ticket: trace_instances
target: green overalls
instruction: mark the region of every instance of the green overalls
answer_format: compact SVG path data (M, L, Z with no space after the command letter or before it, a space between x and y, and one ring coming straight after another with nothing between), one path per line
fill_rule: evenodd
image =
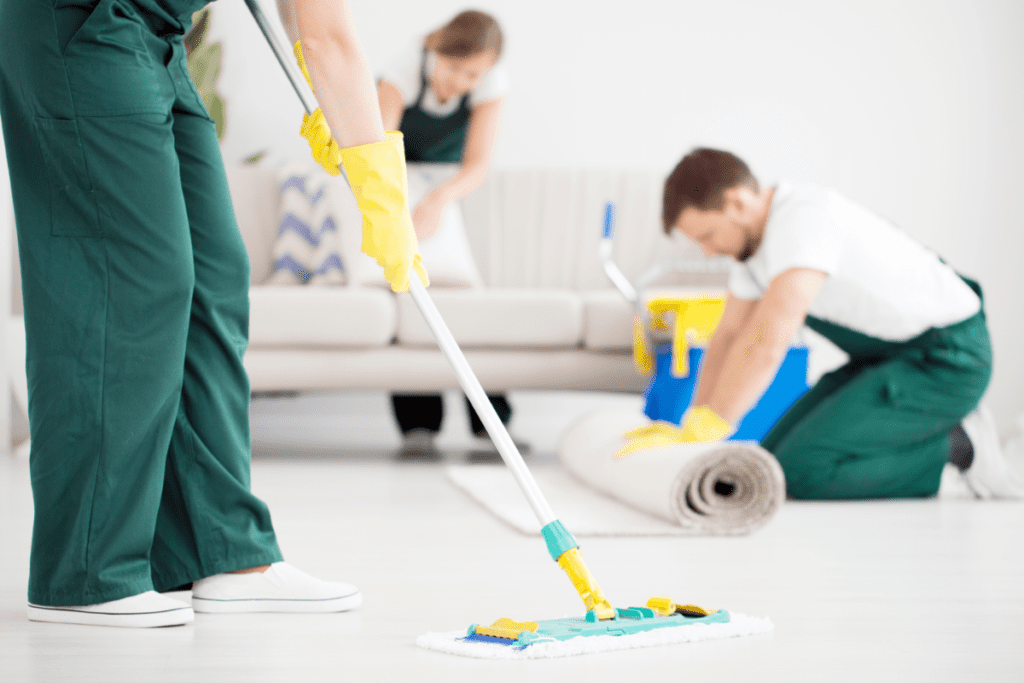
M950 430L977 406L988 384L992 368L992 351L983 307L976 315L947 327L931 329L903 343L882 341L809 315L807 325L836 344L851 357L848 363L825 376L787 412L761 444L775 455L783 468L789 496L802 499L847 499L920 497L933 495L938 491L942 470L950 455ZM963 278L981 298L979 284Z
M280 561L267 507L250 493L249 385L241 360L247 345L249 265L231 203L214 127L188 75L182 36L204 0L0 0L0 106L14 201L23 282L32 449L30 467L35 507L28 600L41 605L86 605L118 599L152 589L164 590L216 573Z
M469 102L470 93L463 95L456 110L448 115L438 116L423 110L422 103L429 86L427 71L427 48L423 49L421 63L421 85L416 101L404 110L399 129L403 133L407 162L456 163L461 162L471 114ZM414 429L425 429L435 432L440 429L443 418L443 403L440 395L410 395L396 394L392 396L393 410L401 431L405 434ZM507 423L511 417L511 407L504 395L487 395L503 423ZM485 427L467 398L466 403L473 433L485 435Z

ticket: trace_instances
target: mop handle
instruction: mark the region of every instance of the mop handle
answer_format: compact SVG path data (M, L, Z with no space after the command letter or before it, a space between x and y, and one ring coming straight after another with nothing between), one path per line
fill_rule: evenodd
M435 305L427 290L414 274L410 282L410 293L433 334L442 352L452 367L463 390L478 414L501 455L542 526L555 522L556 518L524 462L508 432L485 393L480 383Z
M304 80L296 63L286 57L292 51L285 48L280 39L271 26L256 0L244 0L246 4L288 79L299 98L307 114L312 115L316 108L316 103L311 94L300 85Z
M605 274L613 284L634 308L640 310L640 301L639 296L635 288L612 260L612 253L614 229L614 203L608 201L605 206L603 237L598 246L598 253Z

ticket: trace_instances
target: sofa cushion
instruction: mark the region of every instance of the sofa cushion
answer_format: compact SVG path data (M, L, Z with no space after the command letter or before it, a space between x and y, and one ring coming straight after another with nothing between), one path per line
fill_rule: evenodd
M599 351L620 351L631 350L633 343L633 331L634 309L616 289L584 291L580 293L584 309L584 325L582 339L585 349Z
M257 286L250 289L250 347L295 347L314 348L369 347L390 344L395 334L396 312L394 295L381 288Z
M459 345L469 347L520 348L564 348L579 346L582 330L582 303L577 294L566 290L518 289L432 289L430 291L439 311ZM416 346L435 346L436 342L414 302L408 294L397 296L398 312L397 341L401 344Z

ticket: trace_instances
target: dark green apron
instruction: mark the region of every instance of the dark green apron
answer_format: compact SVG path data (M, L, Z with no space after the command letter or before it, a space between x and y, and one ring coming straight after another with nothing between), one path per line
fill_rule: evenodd
M849 363L826 375L788 411L761 443L779 459L786 477L787 491L792 497L808 499L898 498L934 495L938 489L942 471L949 456L951 429L976 407L988 385L992 369L992 351L983 308L971 318L943 328L933 328L906 342L887 342L808 315L807 325L849 354ZM981 299L981 288L976 282L963 278Z
M203 0L0 0L0 107L11 178L23 282L31 436L30 468L35 508L28 600L39 605L84 605L110 601L151 590L164 590L216 573L270 563L280 559L268 511L249 490L249 383L241 360L247 345L249 263L234 217L215 130L188 75L182 36Z
M429 85L426 68L428 50L424 49L421 64L421 86L416 100L413 105L405 109L400 125L400 130L403 134L407 161L414 162L457 163L461 161L471 113L468 93L463 95L455 112L445 116L436 116L425 111L421 106Z

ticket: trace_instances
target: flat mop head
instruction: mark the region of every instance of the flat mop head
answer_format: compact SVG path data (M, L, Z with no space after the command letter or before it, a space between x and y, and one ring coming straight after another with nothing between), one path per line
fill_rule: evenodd
M595 610L589 610L584 618L565 618L531 622L516 622L510 619L500 619L489 626L471 625L467 632L422 635L417 642L421 647L472 657L516 659L554 657L748 635L769 632L773 627L770 621L730 613L724 610L711 611L692 605L675 605L669 598L651 598L645 607L616 608L613 618L599 619Z

